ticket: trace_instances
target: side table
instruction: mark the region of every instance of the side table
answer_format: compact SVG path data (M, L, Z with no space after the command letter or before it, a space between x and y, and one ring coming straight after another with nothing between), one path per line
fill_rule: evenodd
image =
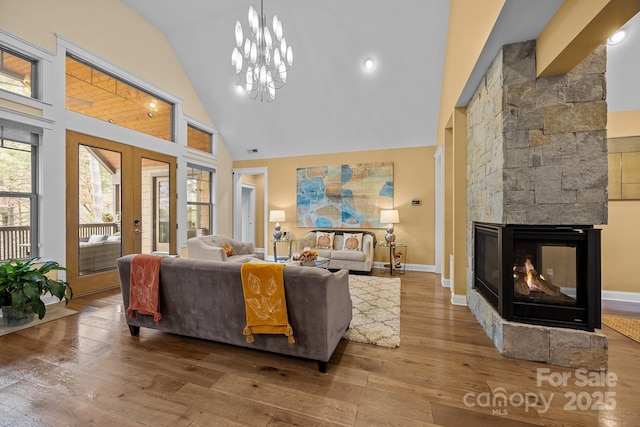
M272 240L273 245L274 261L276 262L285 261L291 258L292 254L292 240ZM287 246L288 256L282 256L278 257L277 252L277 248L278 244L282 244L283 243L287 244Z
M393 276L394 270L398 272L398 274L404 274L406 269L406 261L408 246L405 244L399 244L387 245L385 244L380 246L389 248L389 263L384 265L385 269L389 269L389 274Z

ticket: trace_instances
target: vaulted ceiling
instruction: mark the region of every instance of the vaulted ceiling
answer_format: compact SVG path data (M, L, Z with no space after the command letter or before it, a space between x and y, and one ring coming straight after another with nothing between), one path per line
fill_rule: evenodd
M449 0L295 0L268 0L263 3L268 22L277 13L283 25L285 37L294 50L294 61L285 86L277 91L275 102L269 103L250 99L235 92L237 77L231 63L231 52L235 45L234 24L239 19L247 32L247 11L250 5L259 10L258 0L192 0L185 2L170 0L122 0L130 7L162 31L170 43L234 160L434 145L439 109L449 10ZM507 43L535 39L563 0L508 0L458 103L464 105L501 46ZM609 110L639 109L640 99L637 80L630 77L638 67L628 68L628 61L638 62L640 42L630 41L609 51ZM375 58L376 68L370 73L363 71L362 62L369 57ZM634 89L630 94L627 81L631 79ZM633 30L629 38L640 38Z

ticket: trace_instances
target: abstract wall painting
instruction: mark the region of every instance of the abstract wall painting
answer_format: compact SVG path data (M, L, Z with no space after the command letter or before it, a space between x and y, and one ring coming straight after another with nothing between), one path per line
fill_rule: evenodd
M297 192L297 227L332 228L382 228L387 225L379 223L380 210L387 209L393 209L393 162L348 165L298 168L296 172Z

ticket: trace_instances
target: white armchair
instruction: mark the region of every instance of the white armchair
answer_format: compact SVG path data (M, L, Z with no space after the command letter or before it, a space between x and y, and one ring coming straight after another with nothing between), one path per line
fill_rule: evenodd
M208 235L204 236L193 237L187 240L187 246L188 258L215 261L245 262L252 257L257 257L253 242L243 242L221 235ZM227 255L227 250L222 246L228 245L231 251L231 255Z

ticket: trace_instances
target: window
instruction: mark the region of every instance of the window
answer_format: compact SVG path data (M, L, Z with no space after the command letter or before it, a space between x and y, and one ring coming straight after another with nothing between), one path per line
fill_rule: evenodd
M36 177L37 165L37 148L39 141L41 129L4 120L0 120L0 184L0 260L4 260L18 258L23 259L37 256L37 181Z
M94 67L71 57L66 57L66 106L68 110L169 141L173 141L173 104Z
M189 124L187 127L187 146L191 148L196 149L208 153L212 153L212 145L213 135L210 133L203 130L197 128Z
M0 89L24 96L36 98L36 93L35 89L37 86L35 81L37 65L37 61L31 59L0 46Z
M212 228L213 224L213 183L214 170L189 164L187 166L187 237L190 238L196 236L213 234Z

